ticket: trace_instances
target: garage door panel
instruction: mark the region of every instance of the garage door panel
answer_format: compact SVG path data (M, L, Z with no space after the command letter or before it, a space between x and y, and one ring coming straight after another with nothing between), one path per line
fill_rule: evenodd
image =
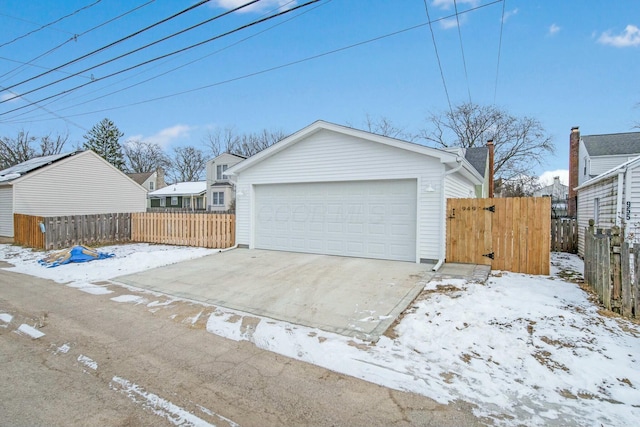
M416 244L416 180L401 180L397 181L362 181L298 184L255 185L255 247L260 248L351 256L414 261Z

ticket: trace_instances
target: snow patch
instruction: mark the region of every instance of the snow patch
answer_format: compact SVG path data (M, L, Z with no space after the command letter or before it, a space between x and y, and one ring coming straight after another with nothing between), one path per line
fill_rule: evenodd
M113 293L113 291L109 290L107 287L93 284L84 282L73 282L75 283L70 283L65 286L79 289L81 291L94 295L103 295Z
M155 394L145 391L144 388L123 378L115 376L111 379L110 388L124 393L134 402L140 404L154 413L165 418L171 423L177 426L207 427L213 425L183 409L169 401L162 398ZM238 424L201 406L197 406L206 414L217 418L228 423L231 427L238 427Z
M69 351L71 347L70 346L68 343L66 343L61 346L57 348L56 352L59 353L67 354Z
M42 337L46 335L37 329L26 324L21 324L17 330L16 332L20 334L23 334L32 337L33 339L37 339Z
M12 321L13 317L11 314L5 313L0 313L0 321L1 321L8 324L9 323ZM6 327L6 325L3 326Z
M129 303L133 303L137 304L146 303L147 301L146 299L140 296L134 295L122 295L115 297L111 298L112 301L118 302Z
M96 362L90 358L84 355L80 355L76 360L85 366L93 370L97 370L98 366L97 362Z

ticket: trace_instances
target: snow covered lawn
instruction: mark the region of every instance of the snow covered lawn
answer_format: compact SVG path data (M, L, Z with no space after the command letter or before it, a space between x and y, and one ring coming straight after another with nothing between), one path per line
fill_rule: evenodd
M207 320L207 331L232 339L250 341L259 347L389 387L419 393L443 403L458 400L474 403L476 415L498 425L635 425L640 416L640 327L632 322L600 314L599 309L579 286L562 278L580 276L583 262L574 255L553 253L551 276L535 276L495 271L485 285L453 279L430 283L392 331L373 344L322 331L249 315L217 306ZM137 244L99 248L117 254L114 258L47 269L36 263L45 254L7 245L0 245L0 259L15 264L9 270L46 278L98 295L108 293L116 285L100 283L114 277L214 253L214 250L156 245ZM135 303L145 307L167 307L168 314L172 305L137 296L113 297L113 303ZM0 312L0 327L12 314Z

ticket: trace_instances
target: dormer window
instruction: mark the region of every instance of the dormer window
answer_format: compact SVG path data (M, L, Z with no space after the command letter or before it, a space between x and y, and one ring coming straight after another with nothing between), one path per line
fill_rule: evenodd
M226 164L216 165L216 179L218 180L222 180L226 178L223 175L224 171L226 171L228 167L228 165Z

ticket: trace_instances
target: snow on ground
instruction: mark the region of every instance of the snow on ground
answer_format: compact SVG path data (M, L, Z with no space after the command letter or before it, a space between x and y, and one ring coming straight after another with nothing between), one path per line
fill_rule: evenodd
M622 319L602 315L586 293L570 280L579 279L583 268L580 259L574 255L553 253L551 276L536 276L494 271L485 285L457 279L430 282L391 333L373 344L319 330L258 317L220 307L215 308L207 322L207 331L235 340L249 340L259 347L389 387L418 393L443 403L459 400L474 403L476 416L498 425L635 425L640 415L640 329L638 325ZM86 292L98 281L216 252L204 249L136 244L103 248L99 250L116 253L116 257L82 264L73 264L47 269L36 263L45 253L0 244L0 259L16 265L6 269L69 283ZM145 304L146 300L127 295L114 301ZM155 309L172 306L155 301L146 305ZM92 289L96 295L106 292Z

